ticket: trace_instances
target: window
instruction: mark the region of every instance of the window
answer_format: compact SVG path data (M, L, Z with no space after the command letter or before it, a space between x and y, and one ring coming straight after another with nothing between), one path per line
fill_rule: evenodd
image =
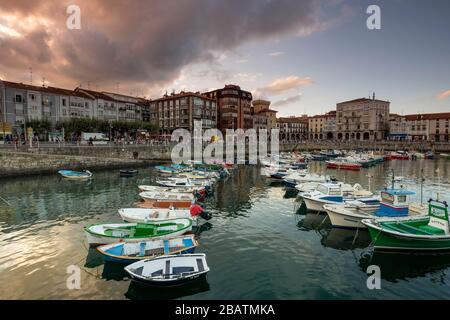
M20 103L22 103L22 96L20 95L16 95L15 98L15 102Z

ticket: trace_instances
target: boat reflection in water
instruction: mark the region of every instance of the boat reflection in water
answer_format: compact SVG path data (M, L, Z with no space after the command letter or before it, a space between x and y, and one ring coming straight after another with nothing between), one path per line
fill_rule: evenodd
M193 282L182 286L168 287L154 287L134 282L134 281L131 282L127 292L125 293L125 297L132 300L161 300L176 299L194 295L199 293L206 292L210 290L210 286L205 278L201 278Z
M297 227L301 230L305 231L309 231L313 230L318 231L322 234L324 232L325 232L331 228L331 225L327 214L325 213L315 213L309 212L305 214L303 219L302 219L297 223Z
M124 269L124 264L111 262L104 262L104 265L102 275L102 279L109 280L114 280L119 281L126 280L130 279L128 274Z
M286 199L291 199L296 198L298 194L298 190L290 188L286 188L285 190L286 190L284 195L283 198Z
M102 255L94 248L90 247L86 259L84 266L84 267L89 268L96 268L102 265L104 262Z
M338 228L331 228L323 237L321 241L322 245L326 247L330 247L339 250L344 250L363 249L369 246L371 242L370 234L365 230L360 230L357 232L353 230Z
M438 283L445 284L446 274L447 268L450 267L450 254L422 253L409 253L387 252L380 252L375 252L367 253L362 255L359 261L359 266L364 273L370 265L375 265L379 266L381 273L381 278L390 282L396 282L399 280L406 280L409 278L414 278L432 276Z

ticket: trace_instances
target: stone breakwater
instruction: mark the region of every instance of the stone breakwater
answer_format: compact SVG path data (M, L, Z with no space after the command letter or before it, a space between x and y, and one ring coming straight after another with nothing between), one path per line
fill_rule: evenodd
M133 167L144 166L147 161L122 158L95 157L83 156L65 155L45 154L21 152L0 151L0 177L8 177L28 175L39 174L48 174L55 173L61 169L65 169L82 170L87 169L91 170Z

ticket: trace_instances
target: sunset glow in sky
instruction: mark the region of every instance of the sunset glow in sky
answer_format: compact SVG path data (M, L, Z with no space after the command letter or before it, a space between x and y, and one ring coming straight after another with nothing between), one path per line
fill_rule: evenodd
M79 85L105 91L115 91L118 86L121 93L157 98L165 92L185 90L205 91L229 84L237 84L259 97L271 100L273 108L279 111L279 115L320 114L335 108L336 102L368 96L375 90L377 98L391 100L391 111L400 114L450 111L450 0L393 0L389 1L341 0L137 0L130 1L112 0L0 0L0 77L6 80L30 83L30 67L33 71L33 84L40 85L44 76L48 85L72 89ZM366 25L367 16L366 9L371 3L381 7L381 30L369 30ZM72 3L81 8L81 30L69 30L66 26L67 14L66 9Z

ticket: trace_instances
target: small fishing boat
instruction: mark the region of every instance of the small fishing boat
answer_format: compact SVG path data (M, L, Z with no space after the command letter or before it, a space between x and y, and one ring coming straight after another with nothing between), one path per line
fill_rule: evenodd
M123 169L119 170L119 175L123 177L127 177L136 176L134 175L138 174L138 170L134 169Z
M167 180L157 180L156 183L161 186L170 187L204 187L206 188L211 186L212 184L210 180L204 179L200 180L181 178L167 178Z
M364 219L383 217L402 217L422 214L426 214L426 208L418 204L412 204L409 197L415 193L410 191L400 188L402 189L388 189L381 191L381 200L379 204L372 204L362 203L360 200L348 201L344 204L336 205L327 204L323 206L329 217L332 225L339 228L359 229L363 229L367 228L360 222Z
M152 208L122 208L117 211L124 222L144 223L148 223L157 221L161 221L170 219L185 218L192 218L189 209L179 210L168 209Z
M362 166L362 164L355 162L348 161L344 160L335 160L331 161L326 161L326 167L330 169L350 170L358 171L361 170Z
M92 178L92 174L89 170L81 171L83 172L78 171L68 170L59 170L58 173L64 178L72 180L87 180L91 178Z
M125 267L125 271L131 276L132 280L155 286L169 286L182 285L204 277L210 270L207 263L205 254L184 254L182 255L175 255L158 257L151 260L145 260L139 261Z
M128 242L116 243L100 246L96 248L102 255L105 261L128 264L145 259L152 259L161 256L168 255L194 253L195 249L198 245L195 235L191 234L167 239L158 239L146 241L134 242Z
M143 185L139 185L138 188L140 192L169 192L174 193L172 192L191 193L197 195L203 196L207 193L204 187L171 187L155 186Z
M178 219L172 219L149 223L121 223L99 224L86 226L84 229L89 245L94 246L104 244L109 244L119 242L129 242L156 239L165 239L181 235L192 230L192 219L188 218L180 218Z
M155 166L155 168L159 173L166 174L173 174L181 171L181 170L173 168L174 167L159 166Z
M145 208L122 208L117 211L121 217L125 222L143 223L149 223L158 221L162 221L170 219L185 218L190 218L196 221L199 216L207 220L211 219L211 215L204 211L204 210L201 206L196 204L197 205L193 205L188 209L179 210L173 209Z
M410 157L407 153L402 151L397 151L399 152L391 152L389 156L390 160L409 160L410 158Z
M412 251L431 251L450 250L450 234L449 225L448 206L447 202L443 202L430 199L428 205L428 216L423 216L409 217L394 219L376 218L378 219L365 219L361 221L369 230L375 250Z
M424 156L425 156L425 159L434 159L434 155L433 151L430 151L426 152Z
M341 184L333 183L322 183L318 185L315 191L308 193L303 193L299 195L303 200L308 210L312 210L320 212L325 212L323 205L328 204L343 204L347 201L357 199L363 203L373 205L378 205L380 200L379 197L370 196L372 193L368 191L364 190L358 187L353 187L354 191L352 192L348 189L346 190L344 195L343 189Z
M190 208L191 204L193 203L195 199L193 193L168 192L160 193L162 192L142 192L138 194L147 204L155 208L171 208L169 207L177 208Z

